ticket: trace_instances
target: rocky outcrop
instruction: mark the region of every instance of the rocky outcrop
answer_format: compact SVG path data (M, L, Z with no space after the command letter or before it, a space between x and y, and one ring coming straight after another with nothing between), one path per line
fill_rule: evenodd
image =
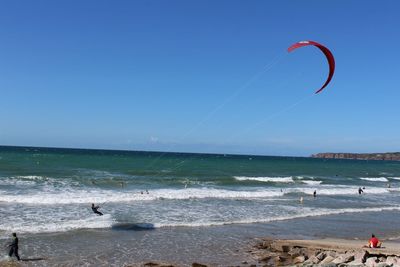
M316 158L337 159L346 159L367 160L383 160L396 161L400 161L400 152L395 152L391 153L320 153L311 155L311 157Z
M285 240L277 240L273 241L264 241L257 246L258 250L257 254L260 266L314 266L336 267L345 266L364 266L369 267L400 266L400 252L393 255L392 251L365 248L349 249L343 246L327 246L323 248L321 246L309 245L302 245L297 242L293 242Z

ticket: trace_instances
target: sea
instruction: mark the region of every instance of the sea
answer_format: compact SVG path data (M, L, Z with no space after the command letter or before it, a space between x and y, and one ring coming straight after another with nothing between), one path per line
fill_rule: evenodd
M244 155L177 153L129 151L22 147L11 147L1 146L0 154L0 240L7 240L13 231L32 243L23 247L27 254L33 256L42 253L64 261L63 266L75 255L87 248L103 245L102 255L115 255L115 246L124 247L136 240L134 247L136 252L135 259L146 260L155 258L184 263L187 257L178 252L196 240L196 244L220 247L235 237L240 240L264 236L286 236L305 237L316 236L361 237L373 230L388 238L399 236L396 224L400 214L400 162L386 161L371 161ZM98 248L83 252L82 260L89 264L121 266L132 259L124 256L99 258L95 251L102 251ZM90 208L92 203L99 206L103 216L95 215ZM84 246L79 250L72 252L78 245ZM216 261L219 256L208 260ZM364 193L359 194L360 187Z

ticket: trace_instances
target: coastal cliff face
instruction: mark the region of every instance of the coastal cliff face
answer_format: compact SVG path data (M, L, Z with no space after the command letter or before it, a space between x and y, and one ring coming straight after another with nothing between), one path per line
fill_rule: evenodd
M385 160L396 161L400 161L400 152L395 152L393 153L361 153L363 154L355 153L320 153L311 155L312 158L318 158L337 159L347 159L368 160Z

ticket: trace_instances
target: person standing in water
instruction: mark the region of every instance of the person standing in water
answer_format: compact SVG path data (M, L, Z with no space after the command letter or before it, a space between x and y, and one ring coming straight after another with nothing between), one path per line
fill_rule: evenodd
M316 190L314 190L313 195L314 198L316 198L317 194Z
M16 255L15 256L19 262L20 260L20 258L18 252L18 238L16 234L17 233L12 233L12 239L13 237L11 244L9 246L10 248L9 253L9 257L12 257L12 255Z
M360 186L358 190L359 195L360 195L364 192Z
M102 214L104 213L102 213L97 210L101 207L98 206L95 206L93 202L91 208L94 213L99 215L100 216L104 215Z

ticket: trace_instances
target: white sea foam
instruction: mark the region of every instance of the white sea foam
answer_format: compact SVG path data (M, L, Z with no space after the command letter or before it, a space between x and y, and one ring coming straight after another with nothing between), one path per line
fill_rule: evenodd
M59 220L56 222L50 222L23 220L25 221L15 222L15 221L11 224L7 223L0 225L0 230L8 232L27 232L34 233L70 231L70 230L83 229L109 228L115 223L111 216L111 215L107 214L103 216L98 216L94 215L90 217L82 219L70 220L64 220L66 221Z
M154 225L155 228L170 227L202 227L218 225L240 224L263 223L278 221L290 220L302 218L333 215L352 213L381 212L382 211L400 211L400 206L390 206L388 207L378 207L356 208L333 209L303 208L297 210L296 214L278 215L272 215L265 216L258 214L254 217L250 214L246 215L246 219L238 219L224 220L224 217L217 221L210 218L202 218L196 215L196 220L184 221L178 221L172 220L168 217L160 220L158 217L154 218L155 222L149 222L149 224ZM92 229L111 228L116 222L111 215L107 214L103 216L95 216L95 215L82 219L68 220L64 221L59 219L56 221L52 221L48 222L44 219L40 221L22 220L15 222L11 225L6 221L0 225L0 230L9 233L15 231L22 233L31 233L60 232L81 229Z
M120 192L109 190L67 190L56 192L39 192L34 194L14 195L3 191L0 197L0 202L22 203L37 204L57 204L90 203L94 202L98 203L107 202L120 202L143 201L168 199L172 200L189 199L219 198L224 199L241 199L266 198L282 196L284 194L277 189L245 191L239 191L208 188L203 188L199 189L195 188L189 188L187 189L163 189L153 190L148 194L142 194L138 191L124 192Z
M300 182L310 185L318 185L322 183L322 181L308 180L303 180Z
M28 180L24 180L12 179L7 178L5 179L0 179L0 185L6 185L23 186L31 186L36 184L35 181Z
M48 178L43 176L29 175L25 175L27 176L17 176L15 177L19 179L30 180L45 180Z
M254 177L238 176L234 176L235 179L239 181L256 181L265 182L284 183L290 183L294 182L293 178L291 176L289 177Z
M288 215L272 217L264 218L254 218L239 220L228 221L212 222L207 221L201 222L174 222L156 223L153 225L157 228L166 227L177 227L181 226L192 227L201 227L221 225L238 224L263 223L296 219L303 218L312 217L333 215L351 213L377 212L386 211L400 211L400 206L393 206L391 207L376 207L364 208L330 209L321 209L317 210L313 209L307 209L298 214L292 215Z
M384 177L362 177L359 179L363 180L375 182L388 182L388 179Z
M390 179L399 180L400 180L400 177L389 177Z
M302 180L306 179L315 180L316 177L312 176L296 176L294 177L298 180Z
M314 188L308 187L300 187L284 188L283 192L278 188L267 188L251 190L234 190L211 188L212 187L177 189L162 189L150 190L149 194L141 194L140 191L119 191L99 189L82 189L65 187L58 189L51 186L46 186L41 190L29 191L24 194L2 190L0 196L0 202L36 204L44 204L48 205L61 204L87 203L120 202L167 200L200 199L212 198L217 199L238 199L273 198L280 197L287 193L298 193L313 194ZM351 195L358 194L358 186L332 185L318 185L317 192L320 195ZM363 191L367 194L382 194L389 193L388 188L378 187L368 187Z

